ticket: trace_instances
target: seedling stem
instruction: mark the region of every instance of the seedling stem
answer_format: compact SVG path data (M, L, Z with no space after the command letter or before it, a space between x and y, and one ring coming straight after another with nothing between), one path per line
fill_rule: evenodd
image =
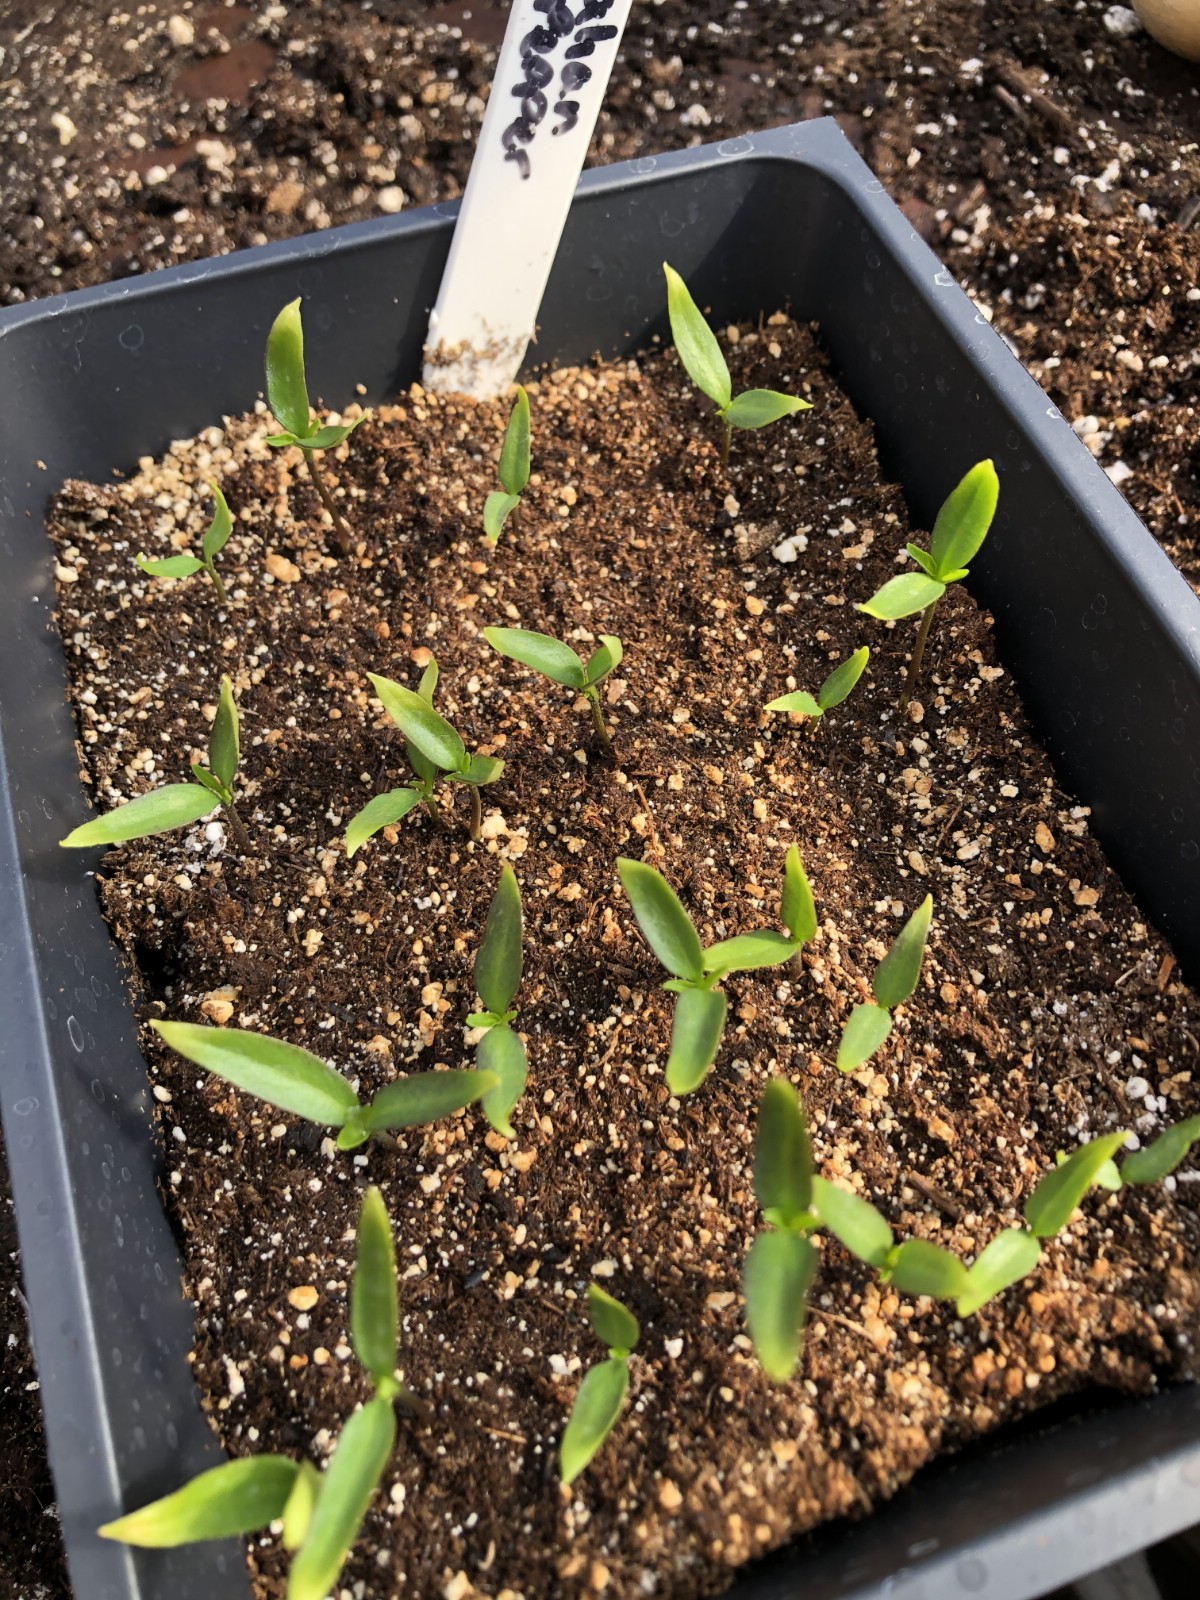
M312 481L324 508L331 517L340 550L343 555L350 555L353 549L352 536L349 528L334 502L318 466L314 454L308 450L303 450L304 458Z
M602 714L598 692L594 688L590 688L584 692L590 704L594 725L603 751L608 758L613 758L614 754L612 743Z
M898 707L899 712L902 716L906 711L918 678L928 637L938 601L934 599L924 610Z

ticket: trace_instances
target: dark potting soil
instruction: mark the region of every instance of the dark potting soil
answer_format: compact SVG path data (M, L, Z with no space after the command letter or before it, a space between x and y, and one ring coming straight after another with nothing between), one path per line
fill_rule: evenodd
M507 1143L474 1110L356 1154L191 1068L143 1028L197 1322L194 1369L205 1407L230 1451L281 1450L320 1462L365 1386L348 1346L347 1291L361 1190L383 1188L401 1261L403 1376L433 1408L431 1423L409 1417L343 1581L370 1596L714 1595L739 1564L829 1516L865 1511L928 1460L1044 1403L1095 1383L1136 1392L1198 1371L1200 1193L1188 1173L1151 1190L1092 1195L1031 1277L964 1323L934 1301L904 1299L826 1239L805 1353L794 1382L769 1386L744 1334L740 1265L758 1226L749 1173L757 1103L769 1075L787 1074L807 1099L820 1170L870 1196L896 1227L971 1255L1009 1223L1057 1151L1117 1125L1146 1137L1197 1108L1200 1006L1090 837L1087 812L1059 789L993 648L989 619L960 587L947 596L911 714L893 711L914 627L876 625L853 608L896 570L909 530L899 490L880 481L870 431L835 388L809 331L778 318L728 335L736 388L764 383L810 396L812 412L736 440L728 478L718 470L710 413L669 352L611 368L556 372L531 387L536 475L495 552L479 530L507 409L414 392L365 421L332 465L360 553L337 559L298 457L269 450L266 414L230 421L110 486L67 485L54 509L60 612L79 724L81 771L100 808L182 775L204 748L221 673L232 676L242 716L242 809L254 848L240 857L216 821L109 852L97 877L102 903L130 966L139 1014L253 1028L306 1045L372 1092L405 1072L471 1064L472 962L502 860L514 865L528 927L520 1005L531 1076ZM730 1025L710 1079L680 1104L662 1083L672 1004L616 879L615 857L634 854L664 870L708 941L776 921L784 852L794 839L805 856L822 926L797 966L729 979ZM371 795L405 781L404 740L371 697L368 670L412 684L433 651L442 670L437 704L475 747L508 763L484 798L483 841L470 842L461 790L442 832L417 813L346 861L344 823ZM583 1309L590 1280L626 1300L642 1323L629 1404L607 1445L569 1493L558 1484L556 1446L583 1368L601 1355ZM929 890L937 908L922 984L875 1061L846 1080L832 1066L842 1025L904 917ZM598 752L582 702L492 652L481 631L493 622L548 631L585 651L600 631L621 636L627 656L604 693L617 761ZM213 476L235 508L235 532L221 559L231 603L220 611L207 584L149 581L132 559L197 546ZM814 732L760 708L786 688L809 688L864 641L874 654L859 689ZM282 1595L286 1561L266 1537L250 1550L260 1595Z

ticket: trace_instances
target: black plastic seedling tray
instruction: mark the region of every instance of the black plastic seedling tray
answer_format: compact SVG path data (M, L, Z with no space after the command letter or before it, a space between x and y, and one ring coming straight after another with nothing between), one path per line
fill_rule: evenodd
M95 1539L95 1526L220 1459L188 1375L191 1311L180 1299L178 1253L155 1186L160 1159L126 986L82 860L56 843L85 814L53 610L53 558L42 528L47 499L68 475L97 479L249 405L260 387L266 329L283 302L304 294L311 387L331 404L388 397L418 374L424 331L448 248L455 207L441 206L50 300L0 315L0 746L7 786L0 795L0 1091L50 1452L73 1581L80 1600L231 1600L249 1594L239 1549L231 1544L139 1555ZM898 212L830 121L595 171L582 181L543 306L537 359L569 361L633 352L666 327L661 260L667 255L721 322L781 308L817 322L856 407L874 421L886 471L901 481L918 524L927 526L946 489L979 457L995 456L1003 488L999 518L972 575L972 589L995 614L1000 650L1049 749L1147 913L1170 934L1185 972L1200 976L1200 604L1055 410ZM1024 1600L1200 1518L1200 1390L1187 1387L1142 1403L1105 1404L1035 1431L1025 1427L929 1472L866 1523L825 1532L741 1579L738 1600L977 1597Z

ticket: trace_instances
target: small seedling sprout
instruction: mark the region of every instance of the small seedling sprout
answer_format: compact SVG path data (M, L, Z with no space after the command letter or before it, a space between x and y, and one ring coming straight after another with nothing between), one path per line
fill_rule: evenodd
M745 1260L744 1283L747 1324L758 1359L770 1380L782 1383L791 1377L799 1360L810 1290L820 1258L809 1235L817 1223L812 1207L813 1187L813 1160L803 1107L793 1086L779 1077L768 1082L761 1099L754 1165L754 1188L763 1216L773 1226L757 1236Z
M195 822L222 806L236 841L243 850L249 848L249 840L234 803L233 785L239 762L239 721L229 678L224 676L209 742L209 765L192 763L193 781L167 785L139 796L73 830L59 845L70 849L126 842L173 830Z
M590 1368L580 1384L560 1445L560 1471L563 1484L570 1485L596 1454L613 1428L622 1410L629 1387L628 1360L640 1337L639 1324L631 1312L616 1299L594 1284L588 1284L588 1313L593 1332L608 1349L608 1359Z
M484 509L484 530L490 543L496 546L506 521L519 505L530 475L530 410L527 392L523 386L517 385L517 399L510 414L500 455L498 471L501 489L488 494Z
M171 1049L234 1087L315 1124L337 1129L336 1146L343 1150L355 1149L374 1135L432 1123L471 1104L498 1087L501 1080L495 1072L476 1070L432 1071L412 1074L381 1089L369 1103L362 1103L351 1084L324 1061L299 1046L251 1031L179 1022L152 1020L150 1025Z
M504 863L474 965L474 982L485 1009L467 1016L467 1027L486 1029L476 1051L480 1068L495 1075L498 1082L482 1099L482 1108L494 1130L509 1140L516 1137L509 1118L524 1091L527 1077L527 1058L523 1042L511 1025L518 1013L511 1007L522 977L523 914L518 883L510 866Z
M899 704L901 714L906 709L916 684L936 606L948 586L969 576L969 563L974 559L990 528L998 504L999 482L993 463L989 458L971 468L947 498L937 515L928 552L911 542L905 548L922 571L903 573L891 579L868 601L856 609L881 620L897 620L922 611L922 618Z
M215 557L224 547L232 531L232 520L228 505L222 492L215 483L210 483L215 503L214 514L202 540L202 558L186 554L151 560L140 554L136 557L137 565L149 576L172 580L185 578L203 570L207 572L216 592L218 604L224 606L227 602L227 594L222 580L215 567Z
M721 941L704 950L693 924L663 875L643 862L622 858L617 861L620 878L642 932L657 957L673 975L662 987L678 995L666 1074L667 1085L673 1095L689 1094L703 1082L720 1046L728 1002L717 984L731 972L768 968L789 961L816 932L816 917L810 890L797 847L793 843L786 855L780 920L789 933L761 929Z
M805 691L795 691L776 698L765 706L766 711L798 713L812 720L814 731L825 713L845 701L860 679L869 659L869 647L863 646L831 673L824 681L815 697Z
M623 646L616 636L599 634L600 643L585 662L572 648L548 635L521 629L490 627L484 630L485 638L497 652L537 671L552 681L583 695L590 707L597 736L606 755L613 756L612 744L602 713L598 686L623 660Z
M811 408L811 402L768 389L748 389L734 398L730 371L717 341L681 276L664 261L672 336L683 366L694 383L715 404L723 425L721 467L727 467L732 428L756 429L793 413Z
M932 896L928 895L910 917L876 970L873 981L875 1003L867 1002L855 1006L844 1030L837 1056L837 1071L847 1075L862 1066L888 1038L892 1027L892 1010L912 996L919 980L932 914Z
M321 426L310 406L305 377L301 301L299 297L285 306L274 321L267 340L265 363L268 404L284 431L266 438L269 445L281 448L294 445L301 449L310 477L324 508L330 516L342 555L352 553L352 534L331 495L316 460L316 452L337 447L365 418L366 414L349 424Z

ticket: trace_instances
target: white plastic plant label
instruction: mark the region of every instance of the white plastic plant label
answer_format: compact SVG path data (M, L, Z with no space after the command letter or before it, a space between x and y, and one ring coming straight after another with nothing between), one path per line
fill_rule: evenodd
M515 0L442 282L429 327L423 380L428 388L488 398L502 394L515 376L535 328L536 317L629 11L631 0Z

